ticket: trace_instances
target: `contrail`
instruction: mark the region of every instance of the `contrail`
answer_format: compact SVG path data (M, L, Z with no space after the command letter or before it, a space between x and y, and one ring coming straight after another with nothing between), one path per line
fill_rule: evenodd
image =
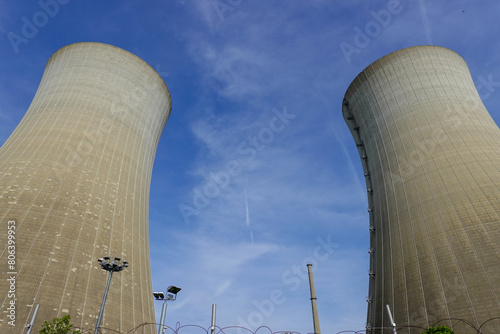
M247 191L246 192L247 184L247 180L245 180L244 195L245 201L246 217L245 224L246 226L250 226L251 223L250 218L248 202ZM251 230L250 232L250 237L252 245L254 244L253 232Z
M250 226L250 219L249 210L247 194L246 190L246 186L245 185L244 192L245 199L246 215L246 220L245 222L246 226Z
M420 11L424 27L424 29L427 39L428 44L431 45L433 44L432 41L430 23L427 13L427 12L424 0L419 0L419 3Z

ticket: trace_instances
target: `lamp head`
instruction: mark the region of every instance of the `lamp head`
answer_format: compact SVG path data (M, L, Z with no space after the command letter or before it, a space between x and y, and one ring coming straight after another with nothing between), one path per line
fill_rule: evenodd
M167 292L171 293L175 295L181 290L181 288L174 286L173 287L172 285L167 288Z
M153 292L153 296L158 300L162 300L164 297L164 293L162 292Z

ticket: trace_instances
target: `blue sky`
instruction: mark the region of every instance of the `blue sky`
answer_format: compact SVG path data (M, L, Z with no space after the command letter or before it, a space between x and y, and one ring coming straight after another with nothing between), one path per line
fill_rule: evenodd
M360 1L293 0L285 1L210 0L118 1L74 0L42 1L0 1L0 144L5 141L25 113L35 93L47 61L56 50L68 44L85 41L103 42L120 47L142 58L160 73L170 90L173 107L158 148L153 173L150 200L150 248L154 290L165 290L170 284L182 287L176 302L169 303L166 324L170 326L195 324L207 328L210 324L212 304L217 304L217 326L241 325L253 329L264 324L274 331L285 330L308 333L313 331L306 267L312 261L321 327L324 333L363 329L366 321L366 297L368 293L368 221L366 191L356 148L341 115L342 98L349 84L370 63L391 52L410 46L429 44L447 47L457 52L466 60L483 101L497 123L500 119L500 48L499 1L438 1L418 0ZM38 26L34 32L22 27L36 21ZM11 32L23 38L13 41ZM162 308L157 303L157 319Z

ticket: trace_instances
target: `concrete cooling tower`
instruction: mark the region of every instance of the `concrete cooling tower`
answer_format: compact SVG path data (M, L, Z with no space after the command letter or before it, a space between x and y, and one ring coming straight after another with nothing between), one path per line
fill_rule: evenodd
M453 328L456 333L500 333L500 212L500 131L481 101L466 64L458 54L445 48L432 46L418 46L394 52L376 61L357 76L346 92L343 105L343 115L357 146L364 171L368 196L369 225L371 242L370 257L367 333L392 333L385 306L389 304L399 333L419 333L430 326L446 325Z
M155 323L150 264L148 230L148 206L151 174L157 145L171 109L170 95L161 77L144 61L124 50L100 43L78 43L61 48L49 60L34 99L24 117L0 150L0 272L0 333L23 333L32 316L36 304L40 305L33 333L37 333L43 321L69 314L76 327L92 330L96 324L106 284L108 273L100 267L97 259L105 256L118 257L128 261L130 266L121 272L113 274L102 323L103 333L125 332L146 323ZM155 333L155 325L141 326L138 333Z

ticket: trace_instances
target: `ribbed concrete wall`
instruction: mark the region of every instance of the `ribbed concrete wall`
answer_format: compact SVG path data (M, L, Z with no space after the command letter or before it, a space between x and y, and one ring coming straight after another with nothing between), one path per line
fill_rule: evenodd
M478 95L465 62L459 55L445 48L429 46L421 46L401 50L383 57L369 66L353 81L345 95L343 114L358 148L365 174L370 214L371 258L368 317L367 326L374 328L370 333L389 333L376 328L390 326L384 304L389 304L398 327L411 326L426 327L437 324L453 326L457 333L477 333L472 327L479 328L483 322L500 315L500 131L488 113ZM482 327L482 333L500 333L500 320L492 320ZM422 329L400 329L398 333L421 333Z
M87 329L95 326L104 291L108 273L100 268L96 259L103 256L120 257L129 261L131 267L113 275L102 326L122 333L144 323L151 323L155 321L150 270L148 231L148 204L151 174L157 144L171 109L170 95L163 81L153 69L139 58L119 48L99 43L78 43L61 48L50 59L37 92L25 116L0 151L0 302L0 333L20 333L30 318L33 307L37 303L41 304L35 329L39 329L42 321L70 314L75 325ZM9 219L15 221L16 233L16 328L8 325L9 287L6 278L11 276L8 269L7 227ZM155 333L154 326L147 326L143 333Z

